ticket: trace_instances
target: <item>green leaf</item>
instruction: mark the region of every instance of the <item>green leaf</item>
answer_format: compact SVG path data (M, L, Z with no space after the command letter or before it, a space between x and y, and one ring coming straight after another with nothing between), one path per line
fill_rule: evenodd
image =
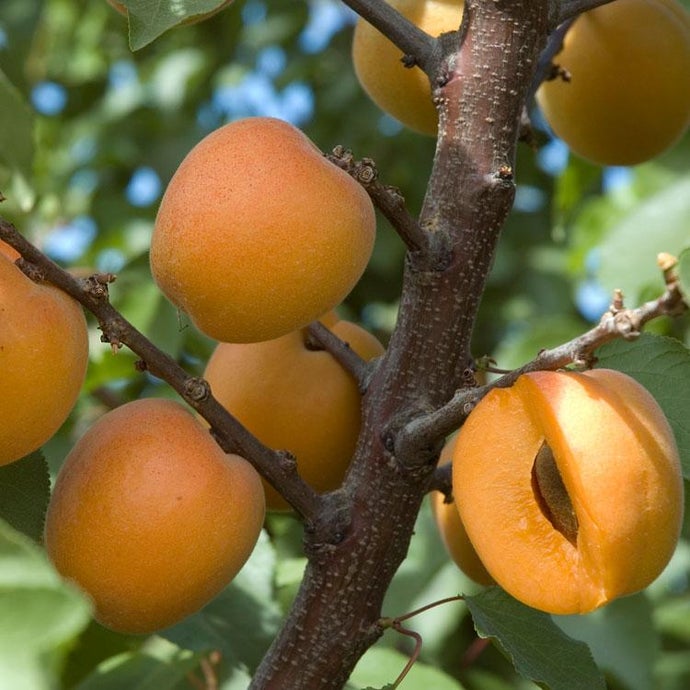
M34 124L33 113L19 92L8 79L2 70L0 70L0 101L3 105L0 109L0 159L13 170L21 174L25 180L31 179L34 153L34 140L33 136Z
M368 650L356 666L350 678L350 683L358 687L363 687L367 690L375 687L383 690L394 687L393 683L399 676L408 662L409 657L396 650L378 645ZM432 666L417 661L410 669L400 687L413 689L418 688L432 688L436 690L462 690L462 686L458 681Z
M652 620L652 609L648 598L641 594L616 600L601 609L584 616L555 616L554 621L565 633L588 644L597 664L628 690L654 690L653 668L657 660L660 644L658 632Z
M225 0L188 0L182 4L176 0L119 0L128 8L130 48L134 51L138 50L149 44L171 28L188 20L214 11L224 4Z
M652 394L663 410L673 430L680 453L684 476L690 480L690 351L680 342L672 338L643 334L634 341L617 340L603 346L597 352L598 366L619 370L629 375L641 384Z
M162 636L184 648L202 652L219 650L225 663L231 667L243 667L254 671L277 632L282 619L281 612L274 593L275 553L266 533L262 533L251 557L230 585L217 597L198 613L179 624L161 632Z
M121 654L104 661L83 681L74 690L158 690L170 690L190 672L199 665L201 655L180 648L168 641L158 637L153 637L138 651Z
M480 593L466 598L466 603L473 617L476 631L481 637L492 637L511 661L520 674L541 686L556 690L605 689L604 677L594 662L588 646L569 637L558 628L549 615L521 604L498 587L491 587Z
M620 287L628 301L636 301L641 290L650 285L657 287L660 293L663 288L663 276L656 263L657 253L666 252L677 255L690 244L686 219L690 216L690 176L685 176L634 207L631 212L610 230L600 247L601 267L597 277L605 289L610 291Z
M86 599L70 585L62 580L50 564L43 551L25 537L0 521L0 638L0 675L2 686L16 690L51 690L57 686L58 672L69 644L90 621L90 607Z
M0 517L17 530L37 541L41 540L45 515L50 495L50 478L48 465L41 451L37 451L16 462L0 467Z
M690 304L690 249L685 249L680 255L677 269L680 282L680 287L686 303Z

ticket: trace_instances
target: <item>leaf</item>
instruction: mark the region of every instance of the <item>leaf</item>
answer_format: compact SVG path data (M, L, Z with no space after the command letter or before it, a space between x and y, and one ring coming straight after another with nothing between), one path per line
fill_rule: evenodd
M680 282L680 286L685 302L690 304L690 249L685 249L680 255L677 269Z
M48 465L41 451L37 451L16 462L0 467L0 517L17 530L38 542L42 536L45 514L50 496L50 477Z
M549 615L521 604L498 587L492 587L474 596L466 597L466 603L472 615L477 633L483 638L490 637L494 639L521 675L544 687L554 690L605 689L604 677L595 664L587 644L571 639L557 627Z
M57 686L58 671L69 644L90 621L90 606L86 599L73 587L61 579L48 561L43 551L25 537L0 521L0 638L0 676L3 686L15 690L51 690Z
M679 341L666 337L643 334L634 341L617 340L605 345L597 350L598 366L614 369L624 372L636 380L652 394L663 410L673 430L679 450L684 476L690 480L690 351Z
M656 255L662 251L678 255L688 244L687 219L690 215L690 176L685 176L634 207L631 212L610 230L600 247L601 267L596 277L606 290L621 289L628 300L637 300L641 290L650 285L663 289L662 274L656 263Z
M660 647L659 634L652 620L652 608L647 597L642 594L615 600L603 608L584 616L554 616L555 623L567 634L588 644L597 664L620 682L621 686L629 690L653 690L655 686L653 673Z
M254 671L277 632L282 619L281 613L274 592L275 552L266 534L262 533L251 557L230 585L217 597L198 613L179 624L161 632L162 636L184 648L202 652L219 650L225 663L231 667L244 667Z
M2 70L0 70L0 101L3 105L0 109L0 159L13 170L20 173L26 181L31 178L34 153L34 141L33 137L34 123L33 113L19 92L8 79Z
M128 9L130 46L133 51L139 50L152 42L171 28L192 18L212 12L224 4L225 0L188 0L184 3L174 0L119 0Z
M368 650L356 666L350 678L350 683L357 687L363 687L367 690L394 688L393 684L408 663L409 657L396 650L378 645ZM401 684L400 688L432 688L436 690L463 690L458 681L432 666L417 661L412 667Z
M153 637L138 651L121 654L104 661L89 676L76 686L75 690L147 690L170 690L189 673L199 665L201 655L180 648L170 642L158 637Z

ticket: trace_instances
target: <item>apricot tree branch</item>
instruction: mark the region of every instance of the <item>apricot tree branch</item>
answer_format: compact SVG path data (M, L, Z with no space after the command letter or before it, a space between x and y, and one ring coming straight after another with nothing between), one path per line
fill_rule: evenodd
M362 185L369 195L373 202L386 218L402 239L410 252L417 253L426 253L431 238L422 228L406 207L404 198L397 188L385 185L378 181L378 171L374 161L369 158L364 158L357 161L350 150L338 145L326 158L346 172Z
M108 300L108 285L116 278L111 274L96 274L85 279L78 279L52 261L21 235L13 225L0 217L0 239L15 248L23 257L19 261L20 269L30 265L31 272L70 295L96 317L103 335L101 339L110 344L114 351L125 345L142 359L141 370L146 370L167 383L210 424L211 432L224 451L236 453L247 459L283 496L304 520L308 529L313 529L324 505L322 498L296 474L296 461L288 452L271 450L257 439L213 397L208 383L202 378L190 376L174 359L159 349L119 313Z
M400 49L404 56L403 63L408 67L418 65L426 71L426 67L430 64L436 51L437 41L406 18L384 0L342 0L346 4L365 20L385 35Z
M323 349L330 353L347 372L352 375L362 393L366 390L366 386L371 374L372 366L352 349L348 343L344 341L318 320L307 326L308 334L307 346L317 345L317 349Z
M482 397L492 389L509 387L523 374L534 371L558 369L573 365L579 368L590 368L594 363L596 350L603 345L618 338L632 340L638 337L646 323L661 316L677 316L688 310L688 306L684 301L673 265L662 265L666 282L666 290L659 298L647 302L636 308L625 308L620 291L615 291L613 302L598 324L587 332L557 347L543 350L531 361L484 386L459 390L447 404L434 412L411 421L402 431L397 441L406 448L406 457L415 458L415 453L410 448L425 448L458 429ZM673 258L660 254L660 264ZM443 477L439 476L435 483L444 482Z

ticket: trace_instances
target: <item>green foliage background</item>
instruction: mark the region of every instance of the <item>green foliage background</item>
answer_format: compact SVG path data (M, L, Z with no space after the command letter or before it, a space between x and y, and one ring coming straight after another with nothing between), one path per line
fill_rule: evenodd
M354 77L349 55L351 28L346 26L317 54L305 52L299 39L317 4L331 1L240 0L205 23L165 30L178 21L163 2L129 0L132 27L103 0L1 0L0 17L0 188L6 198L0 211L41 247L66 225L82 215L94 220L97 233L69 268L86 273L118 266L112 301L138 328L192 371L200 372L213 345L171 307L152 284L146 252L157 204L139 207L129 203L125 191L135 169L149 165L165 184L186 152L210 129L200 114L220 87L237 84L254 72L263 49L279 45L288 59L272 82L277 94L297 82L313 89L314 115L302 127L324 151L340 144L376 161L383 181L399 187L415 213L421 206L435 142L395 127L363 94ZM299 525L290 518L271 516L255 553L237 580L202 612L158 636L142 639L111 633L90 621L88 601L55 574L40 549L41 517L48 495L46 465L54 477L75 438L109 407L143 395L172 395L161 382L134 372L135 356L103 346L92 322L91 364L83 394L70 420L42 451L0 474L0 617L0 687L19 689L191 688L214 649L221 653L213 668L223 690L242 689L275 633L296 591L304 566ZM611 174L574 158L558 169L542 165L548 134L537 129L540 152L521 145L517 170L518 202L508 222L483 302L476 333L475 355L492 355L500 367L510 368L590 327L581 303L583 286L595 289L597 299L622 286L629 306L658 294L664 285L654 259L660 250L682 255L681 276L690 295L690 140L687 136L667 155L627 172L624 184L610 186ZM648 590L585 617L549 617L523 608L499 590L481 591L449 563L425 505L408 557L389 591L384 614L394 616L459 592L470 595L466 602L443 605L408 622L425 639L421 657L402 687L491 690L543 686L565 689L604 687L594 658L611 688L626 690L679 690L690 685L690 551L687 528L670 568ZM686 477L690 476L690 408L687 318L655 322L639 343L615 343L601 352L601 364L629 372L652 390L671 420L682 450ZM375 253L365 276L343 306L346 313L386 339L394 322L404 250L401 242L381 218ZM349 688L380 687L395 680L411 650L408 640L389 632L356 668ZM41 115L30 103L34 87L47 80L66 88L66 107L54 116ZM137 76L123 87L115 84L112 70L119 65ZM194 0L186 6L205 11L219 2ZM247 20L253 7L267 12L257 24ZM485 647L483 637L500 641Z

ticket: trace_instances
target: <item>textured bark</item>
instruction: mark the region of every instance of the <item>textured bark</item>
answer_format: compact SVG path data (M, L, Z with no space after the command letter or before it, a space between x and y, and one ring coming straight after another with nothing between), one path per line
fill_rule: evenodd
M422 499L430 483L441 440L420 443L398 432L410 421L445 404L462 384L463 374L472 364L470 345L475 318L500 232L514 200L513 171L521 114L539 55L547 40L549 0L467 0L462 32L444 36L432 79L440 114L438 146L420 222L430 239L427 251L407 254L399 320L387 352L370 383L364 399L364 422L357 451L343 489L330 497L330 505L305 541L309 561L304 579L290 615L255 676L251 688L273 690L342 688L360 656L380 635L381 604L389 584L405 556Z

